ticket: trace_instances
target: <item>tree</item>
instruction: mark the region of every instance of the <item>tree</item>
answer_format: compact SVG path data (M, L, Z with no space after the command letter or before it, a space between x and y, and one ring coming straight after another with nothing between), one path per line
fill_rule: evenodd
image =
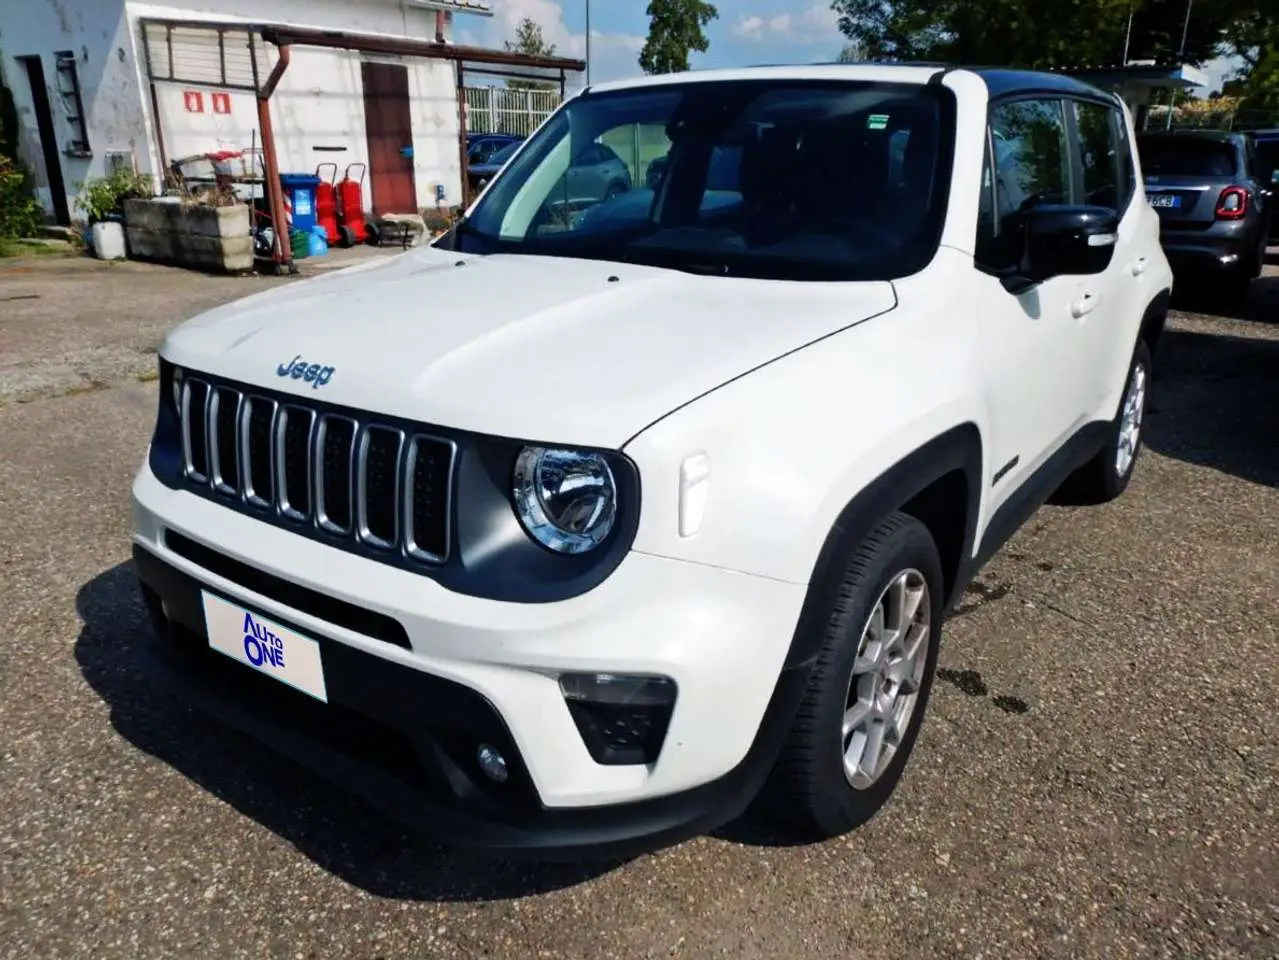
M1076 0L1069 4L1051 4L1038 0L833 0L841 32L852 41L862 43L872 58L895 60L925 60L1041 68L1120 64L1128 38L1128 59L1177 60L1188 0ZM1224 28L1236 8L1255 7L1258 0L1193 0L1184 60L1199 64L1215 56ZM1132 16L1132 36L1127 35L1130 12Z
M859 43L853 42L845 45L841 50L837 58L837 62L841 64L849 64L861 62L866 59L866 54L864 49Z
M691 51L704 52L710 47L703 28L719 16L717 7L703 0L650 0L647 11L650 21L649 35L639 56L639 63L645 74L657 74L682 71L689 69L689 55Z
M529 17L525 17L517 24L515 39L504 43L505 51L544 58L554 56L556 47L546 42L541 25ZM558 87L557 83L522 79L509 79L506 84L509 89L554 89Z

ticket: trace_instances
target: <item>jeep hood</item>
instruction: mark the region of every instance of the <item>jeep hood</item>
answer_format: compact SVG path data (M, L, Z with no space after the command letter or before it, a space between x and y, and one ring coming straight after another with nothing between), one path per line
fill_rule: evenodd
M510 255L474 257L426 247L303 281L285 284L208 312L173 329L160 349L164 357L181 366L318 401L464 430L541 442L616 448L671 411L741 375L831 333L895 307L895 293L890 282L825 284L696 276L671 270L588 260ZM334 368L326 384L279 375L279 370L295 361Z

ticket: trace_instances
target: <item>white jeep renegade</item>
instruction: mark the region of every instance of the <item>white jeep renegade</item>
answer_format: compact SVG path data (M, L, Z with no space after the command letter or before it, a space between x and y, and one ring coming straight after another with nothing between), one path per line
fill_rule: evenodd
M569 99L515 154L451 233L430 246L247 298L179 326L162 345L158 419L147 460L135 481L136 565L160 638L147 649L184 696L412 825L486 849L570 857L626 855L718 827L758 800L815 838L835 836L867 820L891 795L918 735L936 668L943 617L977 569L1064 480L1096 502L1124 491L1138 452L1150 371L1172 287L1155 214L1144 200L1129 116L1120 100L1063 76L911 66L824 66L695 73L600 85ZM588 174L608 150L629 165L633 188L600 194Z

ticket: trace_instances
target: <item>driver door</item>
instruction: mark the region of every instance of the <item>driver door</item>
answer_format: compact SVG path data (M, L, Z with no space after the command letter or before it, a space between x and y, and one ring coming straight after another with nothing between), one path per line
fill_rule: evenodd
M1053 277L1017 295L1007 292L998 276L1020 262L1024 248L1024 213L1035 206L1069 203L1072 195L1071 154L1062 99L1034 98L997 103L991 110L976 247L980 320L991 432L989 443L993 506L997 507L1074 433L1083 422L1092 381L1085 368L1079 320L1091 307L1083 277L1066 275Z

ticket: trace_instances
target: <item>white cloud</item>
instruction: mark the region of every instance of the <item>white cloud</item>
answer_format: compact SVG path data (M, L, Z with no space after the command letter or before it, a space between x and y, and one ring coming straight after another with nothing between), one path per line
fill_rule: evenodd
M828 42L837 36L837 16L826 0L817 0L798 14L782 13L766 18L758 15L741 16L732 29L733 34L740 38L753 41L778 40L802 43L813 43Z
M504 0L500 5L495 5L495 16L480 29L478 41L481 46L497 49L503 48L505 42L514 38L518 24L526 17L540 25L547 43L554 45L556 54L581 59L586 57L586 33L571 31L564 21L563 4L557 0ZM595 82L637 75L641 72L636 59L644 43L644 37L624 33L608 32L591 29L591 80Z

